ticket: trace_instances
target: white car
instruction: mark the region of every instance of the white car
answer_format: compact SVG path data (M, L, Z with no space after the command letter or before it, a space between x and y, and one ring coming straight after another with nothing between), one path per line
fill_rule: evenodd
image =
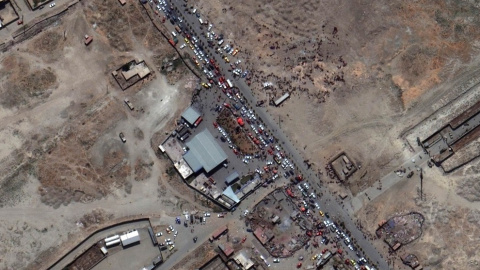
M185 42L184 44L183 44L178 48L182 49L186 47L186 46Z
M161 232L159 232L155 235L158 237L162 236L164 234Z
M55 2L52 3L48 6L51 8L55 7L56 3L55 5Z
M174 236L175 238L178 234L178 231L175 231Z

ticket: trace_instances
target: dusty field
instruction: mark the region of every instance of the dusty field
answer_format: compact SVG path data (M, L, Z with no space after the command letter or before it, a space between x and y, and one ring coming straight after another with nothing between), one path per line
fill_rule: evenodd
M473 4L419 1L414 3L406 3L399 1L353 1L341 3L326 1L321 2L303 1L294 3L265 1L261 4L255 1L247 1L240 6L231 1L200 1L198 8L210 21L241 49L240 57L244 59L248 70L253 74L252 85L260 99L268 99L272 94L276 97L288 89L294 96L279 109L270 109L275 119L281 118L282 125L293 142L306 141L305 145L297 143L299 150L304 148L305 156L316 163L316 170L331 157L343 150L351 151L352 159L364 168L351 179L349 188L355 194L373 182L385 172L393 169L406 154L398 137L401 132L433 112L430 106L448 90L450 81L479 60L475 56L478 34L477 21L464 18L470 18L476 8ZM269 90L263 90L261 83L271 81L274 86ZM443 82L446 87L438 88Z
M163 74L160 66L167 57L171 60L174 51L151 26L140 7L132 2L123 7L113 0L107 2L94 0L80 3L68 14L38 35L0 55L0 160L0 208L0 237L1 269L37 269L48 265L50 256L58 253L67 241L79 241L77 233L115 218L151 213L162 216L175 215L182 209L191 210L195 199L191 190L177 190L178 179L172 179L167 175L168 161L157 157L155 138L161 138L188 104L197 81L180 62L173 69ZM144 59L152 71L152 76L123 92L109 73L131 59ZM83 43L84 34L93 35L93 42L86 48ZM122 101L128 97L135 107L135 111L130 111ZM122 144L118 135L122 131L128 141ZM196 209L206 209L200 205Z
M407 254L415 254L423 266L427 266L433 269L468 269L480 263L476 252L475 243L480 235L478 229L480 222L480 213L476 204L457 196L451 186L453 181L444 177L435 169L427 171L424 183L425 200L421 201L419 195L419 180L404 180L390 189L357 213L357 217L367 234L374 237L377 224L383 220L387 220L393 216L401 215L413 211L420 213L426 218L421 228L422 234L418 239L409 244L403 246L393 255L388 256L390 261L396 265L395 269L410 269L403 265L398 257ZM374 242L378 249L388 254L387 245L380 240Z
M259 99L266 100L278 97L287 90L293 95L279 108L269 107L269 111L279 122L291 140L312 164L314 169L323 172L326 162L344 150L359 168L343 187L325 177L332 189L357 194L410 158L413 154L408 145L402 138L405 132L463 93L468 87L478 82L478 43L480 36L476 14L480 7L472 2L448 1L320 1L244 1L241 6L230 0L200 1L195 7L214 24L215 33L221 32L240 49L239 57L245 61L243 65L252 75L252 88ZM466 223L469 229L476 225L474 209L478 207L478 185L473 179L478 178L478 161L474 160L454 175L437 175L429 180L441 194L449 194L450 200L466 202L461 195L473 203L455 204L436 195L437 203L397 204L401 197L397 190L402 187L411 198L416 191L416 186L396 187L377 199L359 214L360 220L368 220L372 233L380 219L387 219L397 213L416 211L426 215L426 233L408 248L420 252L421 263L439 269L448 269L449 262L456 262L459 270L467 268L469 250L460 250L448 241L473 241L470 235L458 239L445 232ZM445 112L459 111L478 99L471 99L459 107ZM449 223L439 222L440 217L437 210L449 218ZM417 134L409 133L408 141L413 147ZM261 85L265 82L273 82L273 87L266 89ZM438 122L426 121L429 127L435 126ZM395 268L403 269L400 261L396 261ZM424 127L423 133L435 132ZM469 96L477 96L479 91L473 91ZM386 245L378 241L382 248ZM477 149L476 143L471 150Z

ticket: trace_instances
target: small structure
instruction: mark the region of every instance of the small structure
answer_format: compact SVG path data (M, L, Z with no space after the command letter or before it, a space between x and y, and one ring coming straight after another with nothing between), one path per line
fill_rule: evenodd
M85 46L87 46L92 42L93 38L91 36L87 35L85 35L85 39L84 42Z
M287 99L291 96L290 95L287 91L287 93L281 96L281 97L274 101L275 106L277 106L277 107Z
M234 205L240 202L240 200L234 192L231 186L230 186L226 188L222 194L222 198L227 199L228 199L227 202L230 201L231 201L231 205Z
M344 181L348 179L357 169L353 162L349 159L345 153L342 153L336 157L330 164L331 168L336 176L339 180ZM329 175L331 172L330 170Z
M234 257L234 261L243 268L241 269L245 269L247 270L253 267L254 265L253 261L244 253L246 252L242 250L239 254Z
M225 184L228 186L232 185L234 183L239 179L239 175L238 172L234 171L233 173L228 176L225 180Z
M120 236L120 239L122 243L123 248L124 247L140 242L140 238L139 234L137 230L132 230L123 235Z
M254 232L255 237L260 241L262 245L266 245L265 244L273 239L274 235L270 230L265 230L259 226L259 227L256 228Z
M194 108L190 107L188 107L182 114L182 118L191 126L193 127L195 123L201 116Z
M159 256L155 257L152 262L153 265L156 266L162 263L163 262L163 258L160 254Z
M156 246L158 245L157 239L153 231L152 227L148 227L148 231L153 245Z
M275 224L280 223L280 219L279 216L275 215L272 219L272 223Z
M132 60L122 66L118 69L112 72L113 76L123 91L125 90L133 85L139 81L142 80L152 73L143 60Z
M290 216L290 218L294 221L296 221L297 217L299 214L300 213L296 210L292 212Z
M219 248L227 258L231 256L234 252L234 250L227 242L226 244L222 244L218 245Z
M118 0L122 6L126 4L126 0Z

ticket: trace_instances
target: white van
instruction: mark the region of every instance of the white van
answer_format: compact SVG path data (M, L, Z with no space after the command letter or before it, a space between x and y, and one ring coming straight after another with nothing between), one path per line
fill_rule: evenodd
M178 35L173 31L172 32L172 36L175 37Z
M196 13L197 9L195 8L192 12L194 15Z

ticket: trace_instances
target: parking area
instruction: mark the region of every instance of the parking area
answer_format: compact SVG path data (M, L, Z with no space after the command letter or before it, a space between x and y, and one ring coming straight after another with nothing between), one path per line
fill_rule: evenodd
M154 259L161 255L158 247L153 245L147 228L138 228L137 230L141 241L137 244L133 244L130 246L124 247L120 244L108 248L108 256L93 268L96 269L141 269L146 266L151 265Z

